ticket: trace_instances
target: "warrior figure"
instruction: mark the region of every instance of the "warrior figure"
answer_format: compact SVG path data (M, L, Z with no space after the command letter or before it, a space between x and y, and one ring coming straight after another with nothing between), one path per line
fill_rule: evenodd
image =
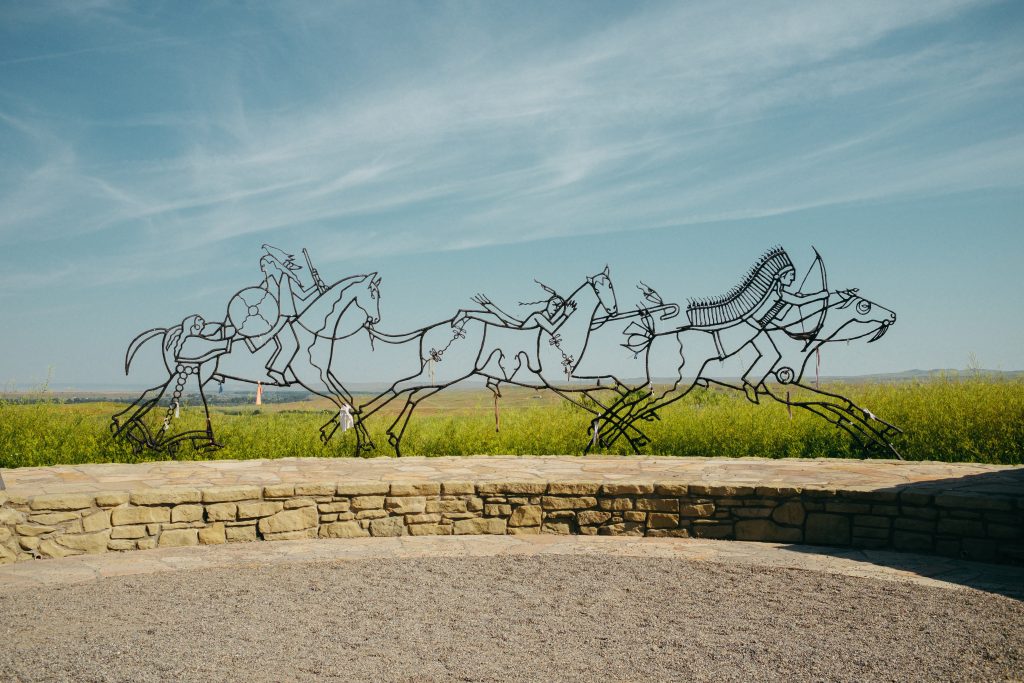
M486 311L460 310L452 323L453 327L460 326L468 319L474 319L498 326L516 329L528 329L541 328L554 337L559 329L576 309L576 303L571 300L567 301L548 286L538 282L543 289L550 294L549 299L532 302L520 302L520 306L530 306L543 303L545 308L534 310L523 320L505 313L484 294L478 294L473 297L473 301L483 306Z
M306 288L294 272L302 268L294 262L294 257L266 244L262 246L267 253L260 259L260 267L265 277L260 286L268 292L278 301L279 313L270 330L265 334L245 340L251 352L256 352L272 340L275 345L275 350L266 364L267 374L281 385L286 386L293 382L285 374L299 349L299 341L292 326L302 307L297 306L298 302L303 302L321 292L315 283Z

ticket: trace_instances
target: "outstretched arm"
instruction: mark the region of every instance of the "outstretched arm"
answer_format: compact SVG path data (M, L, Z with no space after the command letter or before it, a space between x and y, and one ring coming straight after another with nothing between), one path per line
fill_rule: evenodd
M828 290L822 290L818 292L807 294L794 293L782 290L781 295L781 299L787 303L795 305L801 305L828 298L829 294Z

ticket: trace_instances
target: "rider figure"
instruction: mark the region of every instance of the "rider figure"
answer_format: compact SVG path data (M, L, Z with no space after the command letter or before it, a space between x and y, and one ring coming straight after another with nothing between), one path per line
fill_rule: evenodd
M297 302L305 301L320 291L315 284L305 288L293 272L300 269L300 265L295 264L291 255L280 252L284 260L273 253L277 250L267 245L263 245L267 253L260 259L260 267L265 277L260 286L277 299L279 306L279 315L269 331L263 335L245 340L251 351L255 352L272 340L275 345L275 350L266 364L267 374L279 384L285 386L291 383L285 374L299 349L299 342L292 324L298 316Z
M748 399L754 403L759 403L758 392L764 390L764 381L781 359L781 355L768 333L769 330L778 329L778 322L784 318L792 305L802 305L828 298L829 294L827 290L806 294L791 291L796 275L794 266L790 263L779 270L772 283L769 294L763 302L744 318L744 322L756 330L756 334L750 342L758 352L758 357L742 377L744 390Z
M532 302L519 302L523 306L535 305L544 302L544 308L535 310L524 319L519 319L504 312L484 294L477 294L471 299L484 307L486 311L463 310L453 319L452 326L456 327L462 325L466 319L475 319L483 322L514 329L528 329L541 328L554 337L559 329L576 309L576 303L571 300L567 301L552 289L538 282L550 295L549 299Z

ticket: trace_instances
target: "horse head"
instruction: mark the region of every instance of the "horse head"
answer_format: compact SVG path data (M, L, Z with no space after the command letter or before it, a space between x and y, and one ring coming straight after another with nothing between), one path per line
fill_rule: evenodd
M587 278L587 282L594 290L598 298L599 302L604 309L608 316L612 316L617 314L617 301L613 285L611 280L608 266L606 265L603 271Z
M361 287L355 292L354 303L366 314L366 321L368 325L374 325L380 321L380 293L379 289L381 281L381 277L375 272L373 272L363 278Z
M847 341L869 337L868 342L874 342L881 338L897 318L894 312L860 296L857 289L835 291L830 293L822 326L816 336L819 341Z

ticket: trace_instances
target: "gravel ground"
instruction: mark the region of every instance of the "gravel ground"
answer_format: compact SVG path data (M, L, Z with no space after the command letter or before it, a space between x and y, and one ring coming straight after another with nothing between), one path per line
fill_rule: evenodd
M971 589L946 589L788 569L683 562L668 559L564 556L392 559L210 569L110 578L92 583L0 592L0 679L16 681L129 681L492 680L496 681L649 680L741 681L754 680L999 680L1024 678L1024 602Z

